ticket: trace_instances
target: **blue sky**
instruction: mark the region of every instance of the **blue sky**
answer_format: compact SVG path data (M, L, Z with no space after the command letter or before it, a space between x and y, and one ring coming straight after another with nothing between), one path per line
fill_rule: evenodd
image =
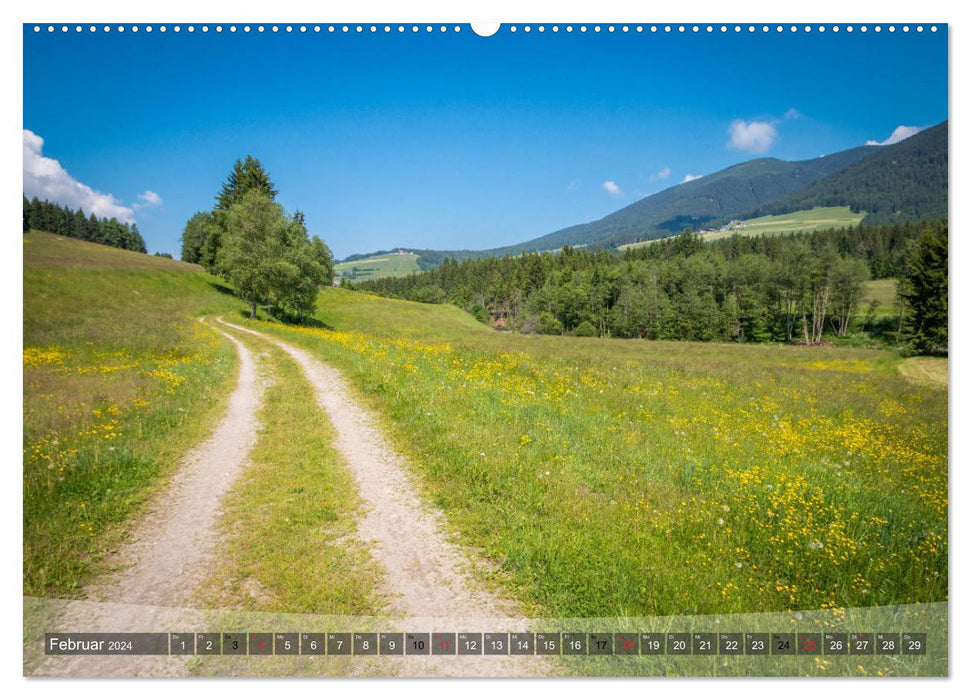
M338 257L395 246L433 248L483 248L515 243L605 215L648 194L753 157L804 159L888 138L900 126L927 127L948 118L947 31L789 33L587 33L502 31L489 39L475 36L466 25L461 33L314 33L116 32L35 34L29 24L24 29L24 128L36 136L25 137L25 185L66 200L87 201L136 220L150 250L178 253L182 225L196 211L209 208L234 159L249 153L261 159L271 173L287 211L304 210L310 231L324 238Z

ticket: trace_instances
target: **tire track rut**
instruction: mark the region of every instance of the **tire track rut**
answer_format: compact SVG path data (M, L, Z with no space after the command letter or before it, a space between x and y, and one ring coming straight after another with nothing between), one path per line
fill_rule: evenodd
M115 556L115 572L85 589L85 600L58 603L62 610L53 629L65 631L112 632L143 631L151 629L176 631L193 625L178 608L187 607L215 557L219 539L215 530L223 497L243 469L249 453L256 442L259 426L257 415L262 402L263 389L251 351L231 334L220 331L235 347L239 361L236 385L228 401L227 410L210 437L189 452L166 490L149 507L128 541ZM46 657L34 675L114 676L123 675L174 675L185 666L182 657L85 656L85 657Z
M406 462L387 441L373 416L355 400L352 390L340 372L307 352L275 337L219 319L220 323L237 331L248 333L278 346L297 363L312 386L320 408L325 412L336 432L335 448L340 452L354 478L366 512L358 521L357 536L370 546L372 556L388 571L381 591L391 602L391 614L409 627L408 631L526 631L529 627L517 604L483 589L471 576L472 564L463 551L445 537L442 514L424 503L407 471ZM545 675L548 669L544 660L534 657L409 657L397 669L404 675Z

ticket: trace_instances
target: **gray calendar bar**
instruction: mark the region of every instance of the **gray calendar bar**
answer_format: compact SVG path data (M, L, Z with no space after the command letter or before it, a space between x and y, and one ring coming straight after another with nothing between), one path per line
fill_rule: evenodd
M513 632L356 633L346 632L310 633L255 632L211 633L176 632L172 633L46 633L44 642L46 655L342 655L353 656L388 655L470 655L645 656L666 655L689 656L765 656L862 655L866 656L923 655L927 653L927 632L801 632L797 633L741 632L605 632L591 633Z

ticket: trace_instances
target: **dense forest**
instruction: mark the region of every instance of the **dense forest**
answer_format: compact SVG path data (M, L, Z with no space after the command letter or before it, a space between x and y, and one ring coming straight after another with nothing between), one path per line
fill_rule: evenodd
M946 298L947 221L937 221L861 227L776 236L734 236L709 243L689 231L623 253L565 247L557 253L528 253L520 256L459 261L448 259L437 268L406 277L357 282L348 286L381 295L431 303L452 302L494 326L524 332L680 340L782 341L820 344L825 336L843 336L852 329L853 322L868 322L857 313L866 279L907 278L915 268L921 236L943 242L943 264L939 245L932 247L938 259L925 263L944 277L932 289L925 285L923 294ZM930 344L941 351L941 335ZM946 317L944 313L943 345L946 350ZM930 324L940 326L940 314Z
M75 210L45 200L41 201L35 197L30 200L23 196L23 229L25 233L31 229L44 231L60 235L142 253L147 253L144 241L138 230L137 224L129 224L120 222L115 218L106 219L97 217L93 214L86 216L83 210Z

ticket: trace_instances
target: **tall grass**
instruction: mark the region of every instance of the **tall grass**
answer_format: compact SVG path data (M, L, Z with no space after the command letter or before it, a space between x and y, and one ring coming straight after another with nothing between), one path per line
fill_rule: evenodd
M125 526L185 450L209 431L231 386L235 360L232 347L215 332L194 320L201 313L237 308L237 304L194 266L32 231L24 237L23 464L24 594L39 596L72 596L100 570L106 554L118 545Z
M322 293L318 317L324 327L298 329L262 323L263 328L305 346L346 371L419 471L425 486L465 542L494 562L506 587L549 616L653 615L726 613L877 605L947 600L947 391L910 384L895 370L900 358L886 352L838 348L796 348L515 336L488 331L456 317L455 309L401 303L338 290Z

